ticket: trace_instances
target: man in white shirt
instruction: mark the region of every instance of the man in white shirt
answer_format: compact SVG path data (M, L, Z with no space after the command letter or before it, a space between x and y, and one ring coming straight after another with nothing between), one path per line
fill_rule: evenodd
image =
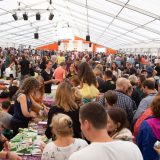
M137 146L134 143L125 141L113 141L109 136L107 133L106 127L107 121L107 115L105 110L101 105L97 103L92 102L85 105L80 108L80 118L81 128L84 135L88 140L92 142L92 143L83 149L74 153L70 156L69 160L143 160L141 153Z

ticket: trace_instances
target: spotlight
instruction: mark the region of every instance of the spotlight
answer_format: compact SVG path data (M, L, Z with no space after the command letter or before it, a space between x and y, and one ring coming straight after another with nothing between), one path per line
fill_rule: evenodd
M23 14L23 18L26 22L28 20L28 16L27 13L25 13Z
M50 13L49 18L49 20L52 20L54 18L54 14L52 13Z
M40 20L41 18L41 16L39 12L37 13L36 14L36 20Z
M34 33L34 39L39 39L39 34L38 33Z
M16 13L15 13L12 15L15 21L19 20L18 19L18 17Z
M90 41L90 35L87 35L86 37L86 41Z

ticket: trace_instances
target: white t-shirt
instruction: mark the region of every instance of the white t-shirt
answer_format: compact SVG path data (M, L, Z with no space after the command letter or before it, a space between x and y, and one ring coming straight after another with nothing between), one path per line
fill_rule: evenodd
M141 153L137 146L134 143L126 141L111 141L113 142L95 143L95 142L89 145L83 149L79 151L74 153L70 156L69 160L143 160Z
M43 151L42 157L41 160L68 160L68 159L72 153L77 151L87 146L88 145L86 141L81 139L75 139L75 141L70 145L66 147L60 147L56 146L54 142L51 142L47 144Z

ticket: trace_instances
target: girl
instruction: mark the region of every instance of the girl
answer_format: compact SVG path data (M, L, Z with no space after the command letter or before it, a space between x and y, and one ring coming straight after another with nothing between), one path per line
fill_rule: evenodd
M50 125L53 136L55 136L55 140L47 144L44 149L43 152L41 160L68 160L68 159L72 153L77 151L87 146L87 142L86 141L81 139L73 138L73 123L70 117L64 114L58 113L60 114L54 115L54 116Z

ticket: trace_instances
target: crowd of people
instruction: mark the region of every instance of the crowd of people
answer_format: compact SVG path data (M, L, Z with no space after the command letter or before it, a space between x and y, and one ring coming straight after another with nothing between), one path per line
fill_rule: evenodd
M45 133L46 137L51 141L47 144L43 143L41 146L42 152L41 160L86 160L90 159L95 160L152 160L159 160L160 149L160 145L156 145L160 139L160 61L159 57L148 55L134 55L97 53L89 52L52 52L46 51L43 55L32 53L27 49L22 53L14 48L0 48L0 60L1 78L11 81L9 87L0 84L1 95L0 93L0 99L6 99L1 103L0 120L0 126L1 135L0 139L2 151L0 153L0 158L16 159L19 160L22 158L10 151L10 149L8 141L18 133L20 128L27 128L29 123L42 112L47 116L47 127ZM58 85L55 97L55 105L50 107L47 106L43 103L44 95L52 93L52 85ZM8 137L7 131L10 133Z

